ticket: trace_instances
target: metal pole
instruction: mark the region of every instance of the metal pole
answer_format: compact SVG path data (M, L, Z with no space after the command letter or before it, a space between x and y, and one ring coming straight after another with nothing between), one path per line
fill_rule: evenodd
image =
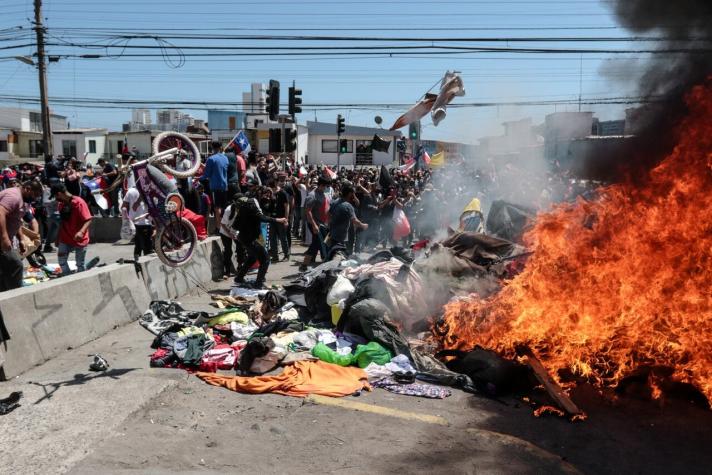
M50 118L50 114L47 91L46 70L44 44L44 29L42 21L41 6L41 0L34 0L35 26L37 45L37 63L39 74L39 80L41 104L41 114L44 158L45 162L51 161L52 154L52 146Z
M294 126L295 133L296 135L295 148L293 152L293 161L295 169L297 169L298 161L298 140L299 142L298 129L296 119L296 114L292 114L292 119ZM296 85L293 79L292 89L296 91ZM285 166L286 168L286 163Z

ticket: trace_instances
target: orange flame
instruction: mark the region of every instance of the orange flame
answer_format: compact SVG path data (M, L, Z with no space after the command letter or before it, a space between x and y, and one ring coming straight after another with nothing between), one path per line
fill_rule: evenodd
M471 347L474 343L512 357L518 345L528 345L556 379L559 370L568 370L600 387L614 387L635 369L646 365L661 365L672 369L672 380L693 384L712 402L712 86L696 86L688 95L689 115L679 125L677 146L649 175L644 186L614 185L600 189L600 199L593 202L583 201L561 205L549 213L538 216L535 226L524 238L534 252L525 269L492 298L483 301L476 297L447 304L444 315L447 331L442 343L447 347Z

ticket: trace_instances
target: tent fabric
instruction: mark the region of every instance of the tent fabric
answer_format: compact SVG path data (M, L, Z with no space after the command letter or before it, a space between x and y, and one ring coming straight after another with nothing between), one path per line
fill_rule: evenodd
M363 389L370 390L366 372L360 368L352 367L344 367L320 361L298 361L288 367L279 375L254 377L227 376L211 373L199 372L195 374L207 383L216 386L221 386L236 392L255 394L272 393L296 397L305 397L312 394L334 397L346 396Z
M438 96L438 95L430 93L426 93L424 98L412 107L396 120L392 127L389 130L393 131L401 128L411 123L419 120L429 113L432 109Z
M501 200L497 200L492 203L487 218L486 225L487 233L496 237L514 242L522 242L522 237L527 228L533 221L536 215L536 210L532 208L514 204Z

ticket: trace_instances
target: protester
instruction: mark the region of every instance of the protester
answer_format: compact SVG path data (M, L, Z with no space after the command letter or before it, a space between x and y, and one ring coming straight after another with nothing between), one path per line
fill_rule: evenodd
M237 160L237 156L232 147L225 152L228 161L227 174L227 197L230 199L236 194L240 192L239 176Z
M225 209L220 226L220 236L223 248L224 277L227 278L236 273L235 267L233 263L233 244L235 244L238 257L238 262L241 263L242 261L240 253L236 243L238 235L233 226L237 214L236 211L237 207L233 202Z
M248 168L245 174L246 179L245 180L247 185L251 184L255 185L262 185L259 173L257 170L257 156L255 152L250 152L248 155Z
M74 251L77 273L85 270L86 249L89 243L89 227L91 223L92 217L86 202L82 199L69 193L64 184L57 184L52 186L52 191L58 201L58 206L61 222L58 239L58 259L63 277L71 273L68 263L69 254Z
M238 232L238 240L245 250L246 256L239 268L235 280L236 285L245 285L244 277L255 262L259 260L259 268L254 286L256 288L263 288L269 264L269 258L266 249L259 241L261 237L261 222L278 223L282 225L287 225L287 218L272 218L264 215L255 199L242 195L238 195L234 203L236 207L236 215L233 226Z
M278 247L278 242L281 243L284 258L285 262L289 260L290 255L289 228L279 223L270 223L270 241L269 245L272 262L279 262ZM274 205L269 216L276 218L283 218L287 219L287 224L290 211L289 197L286 192L273 178L270 183Z
M211 206L211 200L208 194L205 192L203 183L198 183L195 188L197 194L198 204L197 214L198 214L204 217L206 223L209 223L209 218Z
M118 171L115 166L108 162L104 158L100 158L97 163L102 169L101 175L107 188L111 187L111 186L118 177ZM109 194L110 206L109 216L119 217L119 187L115 187Z
M309 194L305 203L305 216L312 238L309 247L305 253L303 262L300 267L300 271L306 271L309 265L315 261L317 254L322 252L322 238L320 235L321 228L326 226L328 219L329 203L329 199L325 192L327 187L331 185L331 180L323 176L318 177L317 188Z
M20 187L10 187L0 192L0 291L4 291L18 288L22 285L23 267L21 253L24 249L19 238L23 218L28 208L27 204L42 197L43 188L39 181L27 181Z
M134 260L138 260L141 255L147 256L154 252L153 241L153 227L149 218L147 208L137 188L131 186L127 191L122 204L122 209L126 211L128 219L134 224L136 230L134 238Z
M347 250L347 241L349 236L349 232L352 228L366 230L369 226L358 219L356 213L354 206L358 206L358 201L353 188L350 184L346 184L341 187L341 197L332 203L329 210L329 239L327 243L329 247L329 254L330 258L333 250L341 248Z
M200 180L207 180L209 184L211 193L216 225L214 233L219 235L219 228L222 218L222 211L227 205L228 175L228 159L222 152L222 146L219 141L214 141L211 146L213 154L207 159L204 172Z

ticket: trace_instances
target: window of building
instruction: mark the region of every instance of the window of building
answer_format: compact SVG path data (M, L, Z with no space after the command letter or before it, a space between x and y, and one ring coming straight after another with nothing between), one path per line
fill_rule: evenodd
M356 143L356 165L372 165L373 161L372 145L372 141L368 140L357 140Z
M42 130L41 114L36 112L31 112L29 113L30 123L30 130L36 132L41 132Z
M338 140L328 140L324 139L326 140L322 140L322 153L338 153L338 144L339 146ZM353 140L347 140L347 153L353 153Z
M76 157L77 155L76 140L62 140L62 152L65 157Z
M89 140L88 143L89 153L97 153L96 150L96 140Z
M8 150L8 144L7 140L0 140L0 152L7 152Z
M43 144L41 140L29 140L29 144L30 156L32 158L37 158L41 155L43 155Z

